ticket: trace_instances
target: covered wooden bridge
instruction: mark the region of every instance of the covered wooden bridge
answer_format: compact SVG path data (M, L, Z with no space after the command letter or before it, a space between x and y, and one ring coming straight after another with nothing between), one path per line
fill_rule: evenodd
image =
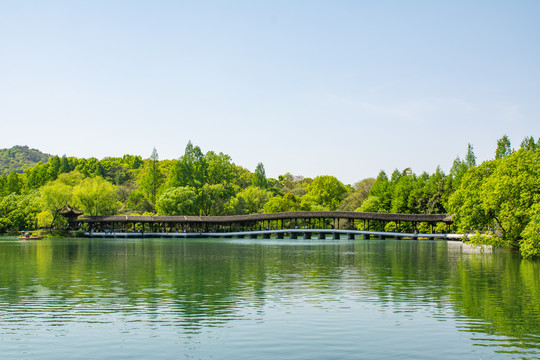
M121 236L131 234L137 234L143 236L164 236L192 237L199 236L227 236L227 234L255 233L267 231L277 234L317 232L321 233L332 232L338 233L356 231L360 229L364 232L384 232L386 226L390 221L395 224L393 231L397 233L417 233L418 224L424 223L430 228L432 233L435 226L441 223L446 225L446 233L451 232L452 217L444 214L404 214L370 213L339 211L307 211L305 212L290 212L226 216L135 216L125 215L82 217L71 217L69 220L71 229L83 229L88 236Z

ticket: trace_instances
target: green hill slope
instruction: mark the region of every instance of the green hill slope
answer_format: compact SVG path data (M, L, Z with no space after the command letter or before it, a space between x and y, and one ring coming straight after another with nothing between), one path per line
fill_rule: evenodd
M0 175L6 175L12 172L22 173L24 169L33 166L40 161L46 162L51 156L35 149L31 149L27 146L15 146L9 149L0 149Z

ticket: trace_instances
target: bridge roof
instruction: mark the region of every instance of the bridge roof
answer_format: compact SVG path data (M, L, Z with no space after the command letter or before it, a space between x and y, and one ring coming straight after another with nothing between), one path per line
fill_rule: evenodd
M298 211L296 212L288 212L224 216L145 216L123 215L100 216L84 217L77 220L80 222L90 223L105 222L115 222L120 223L124 222L169 223L236 223L288 219L316 219L320 218L329 219L349 219L370 220L393 221L418 222L435 222L452 223L452 216L444 214L405 214L383 213L356 212L346 211Z

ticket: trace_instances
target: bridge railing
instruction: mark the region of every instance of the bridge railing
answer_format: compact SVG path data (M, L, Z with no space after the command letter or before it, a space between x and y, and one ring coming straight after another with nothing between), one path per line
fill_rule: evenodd
M356 230L332 229L299 229L280 229L228 232L117 232L113 231L99 232L90 231L85 233L85 236L92 237L131 238L151 237L174 238L222 238L245 237L257 237L268 238L273 235L277 238L282 238L286 236L293 238L300 236L311 239L315 234L320 239L326 238L326 235L330 235L335 239L340 239L342 235L354 240L358 236L365 238L377 237L384 238L438 239L455 240L461 240L462 235L457 234L429 233L388 232Z

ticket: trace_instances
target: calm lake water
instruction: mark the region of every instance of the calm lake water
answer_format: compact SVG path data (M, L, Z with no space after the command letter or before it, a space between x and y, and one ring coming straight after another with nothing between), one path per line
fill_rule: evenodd
M5 359L220 359L391 359L540 359L540 262L522 260L514 253L477 254L461 253L458 244L440 241L384 240L272 240L220 239L187 240L175 239L52 239L25 242L4 238L0 240L0 358Z

